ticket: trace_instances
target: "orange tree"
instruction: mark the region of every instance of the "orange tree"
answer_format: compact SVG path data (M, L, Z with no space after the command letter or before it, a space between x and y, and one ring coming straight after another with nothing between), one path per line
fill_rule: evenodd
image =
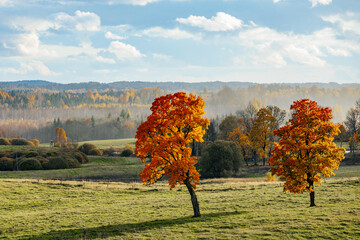
M136 153L145 164L147 158L151 159L150 163L146 164L144 170L139 174L144 184L155 182L164 175L169 178L168 180L171 190L177 184L185 184L190 194L194 212L194 217L200 217L200 210L195 191L200 175L194 165L197 163L196 157L191 157L192 150L188 145L194 141L199 142L203 142L203 136L210 123L208 119L203 118L205 104L202 99L191 94L187 97L187 93L179 92L174 94L170 94L155 99L151 108L152 114L138 127L136 137Z
M67 141L66 133L64 129L58 127L57 129L56 127L56 141L58 146L61 147L65 147L65 145Z
M269 152L272 145L272 134L276 124L276 118L271 115L271 111L265 108L261 108L257 113L255 122L251 129L249 134L252 147L256 152L257 156L263 159L263 164L265 167L265 159Z
M339 134L339 126L329 122L332 118L331 108L318 106L317 102L307 99L303 99L294 102L290 109L292 110L292 117L287 124L279 129L274 131L274 134L280 137L279 141L271 152L272 157L267 160L271 165L272 174L276 174L285 178L284 190L295 193L303 193L306 189L310 194L310 207L315 206L315 200L314 183L321 185L321 177L328 177L335 175L332 171L338 168L340 162L344 157L345 149L337 147L333 140L335 135Z

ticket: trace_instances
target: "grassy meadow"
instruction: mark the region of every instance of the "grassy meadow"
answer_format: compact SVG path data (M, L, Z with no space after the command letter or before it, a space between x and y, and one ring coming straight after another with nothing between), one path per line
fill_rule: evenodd
M0 223L0 238L5 239L244 239L357 239L360 235L360 201L359 197L360 177L348 179L335 179L326 181L321 187L316 187L316 207L309 208L309 194L297 195L283 193L281 182L265 182L260 180L232 179L216 179L202 181L197 190L202 216L201 218L192 218L192 209L189 194L184 186L178 187L171 191L165 182L150 186L144 186L138 183L70 182L39 180L0 179Z
M315 186L317 207L309 208L309 194L295 195L282 192L282 182L266 182L266 173L269 167L253 167L243 168L237 175L242 178L216 179L203 179L198 186L197 192L202 218L192 218L193 212L189 194L185 186L178 186L171 191L166 181L161 181L153 185L141 185L138 173L145 167L138 158L131 158L94 156L89 158L90 162L74 169L23 171L0 171L0 239L154 239L326 239L360 239L360 165L344 165L335 171L336 176L324 180L322 186ZM19 150L24 147L12 146L13 150Z

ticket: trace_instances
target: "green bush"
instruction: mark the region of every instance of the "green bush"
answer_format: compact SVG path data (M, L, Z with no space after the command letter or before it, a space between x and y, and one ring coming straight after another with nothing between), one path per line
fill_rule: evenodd
M77 160L78 162L82 164L84 163L88 163L89 161L87 156L81 152L76 152L75 151L74 156Z
M95 145L87 143L85 143L78 147L78 150L88 155L89 155L91 150L93 149L97 149L97 147Z
M19 166L19 170L42 170L43 168L39 160L35 158L24 158L20 160L19 163L18 168Z
M71 154L66 154L62 156L64 157L63 158L68 162L68 168L76 168L80 167L80 164L76 158Z
M15 139L11 139L11 145L30 145L30 144L26 139L20 138L13 138Z
M34 151L30 151L25 153L24 154L26 158L29 158L36 157L40 154L38 152Z
M237 172L244 162L241 150L238 145L233 142L227 141L214 141L216 142L211 142L204 146L202 150L202 156L199 162L199 166L202 177L210 178L227 177L233 176Z
M134 152L130 149L126 149L122 151L121 154L122 157L128 157L132 155L133 153Z
M102 152L100 149L94 148L96 149L91 149L88 154L88 155L101 156L102 156L103 153Z
M4 138L0 138L0 145L11 145L10 141L8 140L10 139Z
M69 164L67 160L64 158L60 156L54 156L56 157L51 157L47 159L50 161L43 165L45 169L65 169L69 168Z
M13 170L14 164L14 159L6 157L1 157L0 160L0 171L9 171Z

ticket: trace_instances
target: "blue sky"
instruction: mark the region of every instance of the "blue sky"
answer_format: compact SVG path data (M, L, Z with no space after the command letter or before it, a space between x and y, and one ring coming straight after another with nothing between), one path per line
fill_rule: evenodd
M26 79L41 79L60 83L95 81L102 82L127 81L176 81L193 82L216 81L241 81L265 83L284 82L321 82L360 83L360 0L161 0L0 0L0 81L10 81Z

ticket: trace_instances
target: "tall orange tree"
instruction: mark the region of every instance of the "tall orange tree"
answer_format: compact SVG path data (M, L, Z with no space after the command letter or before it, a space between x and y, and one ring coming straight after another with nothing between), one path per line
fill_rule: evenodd
M187 97L187 93L179 92L174 94L170 94L155 99L151 108L152 114L138 127L136 137L136 153L145 164L146 158L150 158L150 163L146 164L144 170L139 174L144 184L155 182L164 175L169 178L168 180L171 190L177 184L185 184L190 194L194 212L194 217L200 217L200 210L195 191L200 175L194 165L197 163L196 157L191 157L192 150L188 145L194 141L199 142L203 141L203 136L210 123L208 119L203 118L205 104L202 99L191 94Z
M303 99L294 102L291 106L292 116L288 124L275 131L274 134L280 137L279 141L271 152L272 157L267 160L271 165L272 174L276 174L285 178L284 190L295 193L302 193L307 190L310 194L310 207L315 206L315 200L314 183L321 185L321 177L329 177L334 174L333 170L338 168L340 162L344 157L345 149L337 147L333 140L335 135L340 132L339 127L331 122L332 116L331 108L318 106L317 102L307 99Z
M67 141L66 133L64 129L57 127L55 131L56 131L56 141L58 146L63 147L64 147Z

